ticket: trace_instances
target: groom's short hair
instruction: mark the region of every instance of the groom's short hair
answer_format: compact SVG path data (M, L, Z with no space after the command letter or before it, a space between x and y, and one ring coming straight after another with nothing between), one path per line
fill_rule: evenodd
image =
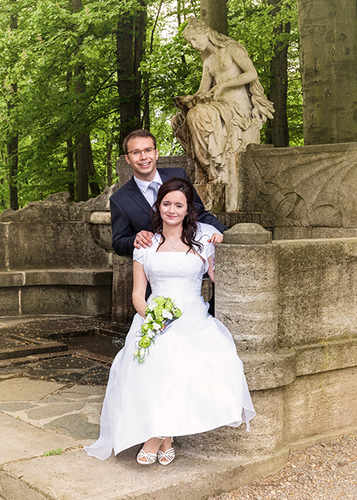
M133 139L137 137L150 138L152 139L154 146L155 149L157 149L157 141L154 135L149 131L145 129L139 129L129 133L124 139L123 144L123 149L125 154L127 154L128 153L127 148L127 144L130 139Z

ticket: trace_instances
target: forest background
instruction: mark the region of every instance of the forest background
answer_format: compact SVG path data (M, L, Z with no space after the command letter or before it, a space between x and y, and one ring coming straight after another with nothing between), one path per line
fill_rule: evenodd
M131 129L148 128L157 138L161 155L177 155L185 153L174 137L169 120L176 112L171 97L196 93L199 86L202 69L200 53L187 44L181 34L190 16L200 17L200 2L196 0L41 0L0 0L0 72L1 82L0 107L0 210L21 208L31 201L42 200L54 192L69 191L72 200L85 200L102 192L104 188L117 180L115 164L121 150L122 139ZM228 34L245 46L256 68L266 94L278 107L276 122L281 124L279 133L272 131L272 124L268 122L262 131L261 142L282 146L303 145L302 97L296 0L227 0Z

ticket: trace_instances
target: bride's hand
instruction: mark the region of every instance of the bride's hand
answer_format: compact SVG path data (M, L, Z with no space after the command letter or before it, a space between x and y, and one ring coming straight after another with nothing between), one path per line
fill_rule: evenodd
M213 244L214 245L218 243L222 243L223 241L223 235L219 233L213 233L213 234L209 240L208 241L208 242Z

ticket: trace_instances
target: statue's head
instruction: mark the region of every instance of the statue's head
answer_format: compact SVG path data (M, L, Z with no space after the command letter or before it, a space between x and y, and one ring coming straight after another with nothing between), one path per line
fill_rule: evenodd
M202 51L202 45L209 41L215 46L219 47L223 47L227 44L228 37L214 30L208 26L205 22L193 17L188 20L187 25L183 32L184 38L195 48Z

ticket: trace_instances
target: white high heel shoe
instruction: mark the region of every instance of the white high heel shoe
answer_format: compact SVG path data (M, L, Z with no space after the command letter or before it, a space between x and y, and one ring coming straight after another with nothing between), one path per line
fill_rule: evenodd
M138 454L137 455L136 459L138 463L142 465L146 465L151 464L156 462L158 455L158 451L155 455L155 453L146 452L142 447ZM160 441L158 448L159 449L162 443L164 438L159 437Z
M136 458L137 462L142 465L146 465L151 464L156 462L157 458L158 455L153 453L148 453L142 448L139 452Z
M157 455L159 463L164 466L168 465L169 464L174 460L175 456L175 451L173 447L170 448L164 452L159 450ZM173 442L173 438L171 438L171 445Z

